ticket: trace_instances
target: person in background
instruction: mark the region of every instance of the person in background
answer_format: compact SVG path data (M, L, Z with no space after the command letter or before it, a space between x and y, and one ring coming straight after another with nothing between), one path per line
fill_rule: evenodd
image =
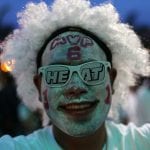
M33 149L38 150L114 150L116 149L121 150L141 150L139 149L149 150L150 146L150 124L146 124L140 128L132 124L125 126L121 124L117 124L112 121L107 121L107 116L114 117L118 117L115 111L118 103L124 104L128 94L128 87L134 82L134 74L140 73L144 75L149 74L149 70L148 53L143 47L138 37L131 28L126 24L121 23L117 11L111 3L103 4L96 6L92 6L89 0L56 0L50 7L43 2L37 4L29 3L26 7L24 11L18 14L20 28L15 30L5 41L4 48L4 53L1 58L2 63L13 60L13 68L12 73L15 78L18 87L17 90L20 97L25 103L29 107L34 110L40 110L43 117L43 124L44 128L37 130L26 136L21 135L13 138L9 135L5 135L0 138L0 147L4 150L29 150Z
M126 107L124 108L127 113L128 118L129 122L134 122L137 126L141 126L145 124L146 123L150 123L150 108L149 110L150 102L150 77L143 76L138 76L137 78L136 85L131 87L130 86L131 92L131 93L129 97L129 102L128 102Z
M22 103L21 102L17 94L16 89L16 85L12 76L10 72L12 71L11 65L11 61L8 61L10 62L0 64L0 136L5 135L3 134L8 134L14 137L15 136L22 134L25 135L36 129L40 128L41 126L41 122L39 118L40 113L38 111L34 111L34 112L30 110ZM1 52L0 55L3 53L2 46L1 44L0 46L1 50L0 51Z
M18 99L15 88L15 84L12 75L10 73L2 71L0 67L0 135L2 136L4 134L8 134L8 133L12 136L16 136L16 135L21 133L19 129L21 128L19 120L17 113L17 108L19 103L19 99ZM3 51L1 43L0 44L0 56L1 56ZM1 66L1 60L0 62L0 66Z

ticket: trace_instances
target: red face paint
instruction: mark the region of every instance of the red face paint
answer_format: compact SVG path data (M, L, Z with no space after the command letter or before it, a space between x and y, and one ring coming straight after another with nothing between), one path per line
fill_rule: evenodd
M66 37L68 42L72 45L77 45L79 42L81 37L78 35L69 35Z
M81 47L84 47L85 48L93 45L93 40L88 37L83 37L81 41Z
M57 37L51 41L50 48L50 50L52 50L58 46L64 45L66 44L70 44L71 46L78 45L81 47L86 48L91 46L94 45L93 40L87 36L83 36L70 34L62 37Z
M50 49L51 50L58 46L59 45L63 45L67 43L66 39L63 37L61 38L54 38L56 39L52 40L51 44Z
M81 51L79 50L81 50L79 46L73 46L75 47L71 47L68 49L67 58L69 60L80 60L81 58Z
M48 100L47 95L47 90L46 88L43 92L44 102L43 101L44 107L47 111L49 108Z
M110 91L110 86L108 85L106 86L107 96L105 100L106 105L107 104L111 104L111 100L110 95L111 94Z

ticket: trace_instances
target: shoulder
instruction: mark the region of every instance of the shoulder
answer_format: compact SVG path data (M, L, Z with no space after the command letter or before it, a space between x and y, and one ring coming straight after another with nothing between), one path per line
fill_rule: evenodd
M15 150L15 145L12 139L13 138L8 135L4 135L6 136L2 136L0 139L0 147L4 150L11 150L9 149L14 150Z
M22 135L15 137L14 138L8 135L2 136L0 139L0 147L4 150L21 150L19 149L23 150L40 149L44 149L45 145L45 144L49 143L47 142L49 138L50 137L51 137L49 130L50 130L47 126L46 128L40 129L26 136Z
M146 149L150 148L150 124L146 124L140 127L135 126L133 123L127 124L129 125L117 124L111 121L107 121L105 124L108 136L109 141L113 141L115 145L116 144L120 143L120 147L122 145L127 148L127 147L132 145L134 150L135 149L137 148L141 149L145 148L145 150L148 150Z

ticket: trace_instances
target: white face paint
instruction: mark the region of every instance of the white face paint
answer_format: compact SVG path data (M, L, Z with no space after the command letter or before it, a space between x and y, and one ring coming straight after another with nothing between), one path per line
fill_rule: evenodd
M107 71L106 76L106 83L102 85L89 86L83 83L78 74L74 73L71 79L68 84L62 87L56 88L51 88L46 86L44 81L42 78L42 93L44 93L43 98L44 104L48 115L52 121L54 125L67 134L77 137L85 136L94 133L102 124L105 120L107 116L110 107L111 99L111 86L110 81L109 74ZM59 35L59 41L57 37L48 44L44 53L42 57L42 67L50 64L68 64L75 65L95 60L106 61L106 56L102 49L89 37L85 35L78 32L66 32ZM73 87L86 90L86 92L79 95L73 98L68 98L64 93L69 89ZM68 112L65 112L58 107L63 104L71 104ZM86 106L82 104L83 102L90 103L90 108L86 108L88 104ZM96 104L93 106L91 106L91 102ZM76 48L71 48L75 46ZM73 104L75 103L79 106ZM79 109L80 106L80 111ZM82 111L81 109L82 106Z

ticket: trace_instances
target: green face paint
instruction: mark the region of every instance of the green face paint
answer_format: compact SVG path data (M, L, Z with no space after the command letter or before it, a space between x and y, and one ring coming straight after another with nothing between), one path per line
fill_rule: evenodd
M56 126L61 130L66 133L72 136L79 137L88 135L94 133L102 124L106 118L110 107L111 95L111 88L109 74L106 70L106 79L104 84L92 86L93 85L86 85L80 78L77 73L73 73L71 78L69 82L65 86L61 87L47 87L43 79L42 80L42 92L47 88L47 98L43 97L43 99L48 99L48 109L46 109L47 113L50 118L52 122ZM87 62L96 61L94 60L102 61L106 61L106 56L102 49L98 46L96 42L89 37L81 33L77 32L73 32L69 31L61 34L49 42L44 53L42 57L42 66L46 66L52 64L60 64L73 65L73 66L81 64ZM84 70L88 73L88 71ZM96 70L92 71L95 72Z

